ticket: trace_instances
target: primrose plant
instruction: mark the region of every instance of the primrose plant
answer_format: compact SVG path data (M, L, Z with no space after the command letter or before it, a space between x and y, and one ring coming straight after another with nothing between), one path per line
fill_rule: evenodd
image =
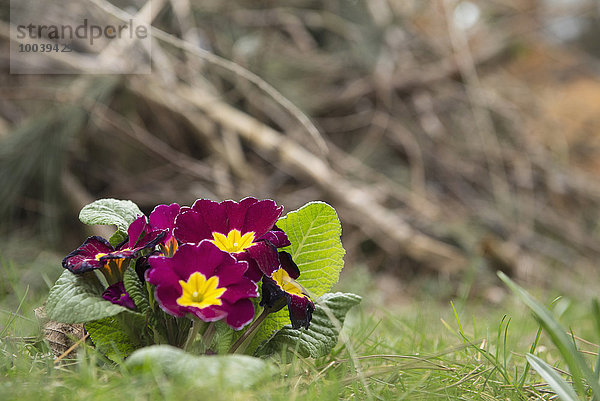
M80 220L87 224L116 225L116 231L108 240L98 236L89 237L61 262L65 270L50 292L46 306L49 319L65 323L83 323L96 349L114 361L132 363L154 355L174 352L178 355L201 354L244 354L256 356L274 355L288 347L302 357L318 357L328 354L335 345L347 311L360 302L360 297L353 294L328 292L338 279L343 263L344 250L340 241L341 228L335 209L322 202L312 202L282 217L283 207L270 200L259 200L249 197L237 202L230 200L219 202L199 198L191 207L181 207L177 204L157 205L147 218L132 201L102 199L85 206L80 213Z

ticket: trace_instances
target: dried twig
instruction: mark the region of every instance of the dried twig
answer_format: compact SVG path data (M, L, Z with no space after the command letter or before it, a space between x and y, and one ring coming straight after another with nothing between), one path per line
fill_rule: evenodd
M364 229L379 238L381 246L391 253L405 252L412 257L442 271L456 271L464 262L463 256L451 246L417 232L408 225L399 212L393 212L383 207L366 191L346 180L319 158L293 142L280 133L217 99L183 86L173 88L168 96L164 96L164 88L154 87L138 80L130 80L130 88L141 97L158 100L166 107L189 118L200 111L214 122L237 132L246 141L294 171L301 177L307 178L339 202L351 208L360 219ZM187 107L182 108L182 101L187 101ZM204 127L199 126L197 131L204 132ZM191 105L195 106L198 111L192 111Z

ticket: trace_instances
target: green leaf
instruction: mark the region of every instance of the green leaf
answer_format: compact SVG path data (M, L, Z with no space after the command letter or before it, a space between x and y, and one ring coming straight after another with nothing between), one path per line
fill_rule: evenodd
M297 210L289 213L277 221L277 226L286 233L291 243L289 247L283 249L291 254L293 259L300 269L301 275L297 281L304 286L315 299L329 291L338 280L344 264L343 259L345 252L341 242L341 225L336 212L331 206L323 202L311 202Z
M575 346L571 337L566 334L567 332L554 317L549 310L539 303L526 291L515 283L507 276L501 272L497 272L499 277L532 311L559 351L561 355L567 364L572 375L574 385L578 392L582 394L585 392L583 382L584 377L595 396L600 397L600 385L594 373Z
M129 226L137 217L143 214L135 203L129 200L101 199L93 202L85 206L80 213L79 218L84 224L93 225L116 225L117 229L123 233L126 233Z
M185 352L181 349L166 345L156 345L136 350L126 361L124 365L134 373L148 373L162 375L172 378L182 380L200 387L241 389L250 387L256 384L263 383L275 374L277 370L274 365L264 360L244 355L225 355L195 356Z
M140 315L126 312L117 316L109 317L86 323L85 328L89 334L97 350L115 362L120 362L127 357L137 349L141 347L140 343L131 339L123 325L128 324L132 330L137 327L142 331L144 321Z
M526 356L527 361L548 384L561 399L565 401L579 401L579 398L573 389L553 368L540 358L534 355L528 353Z
M135 270L135 260L130 262L130 266L125 271L123 281L125 289L135 304L139 312L144 315L150 312L150 306L145 284L141 282Z
M109 243L114 247L118 247L116 246L120 244L127 238L127 233L117 229L109 239Z
M311 202L279 219L277 224L287 235L292 245L283 249L291 254L301 273L298 281L314 299L328 292L337 281L344 264L343 259L345 252L341 242L341 225L336 212L331 206L323 202ZM256 333L247 349L250 354L261 344L275 332L290 323L287 307L267 317Z
M339 333L343 325L346 315L350 308L360 303L362 297L349 293L326 293L318 300L309 329L294 330L290 326L286 326L280 330L265 344L257 350L256 355L269 355L278 352L285 347L295 350L303 357L309 357L316 358L324 356L330 353L333 347L337 344Z
M104 289L98 279L93 272L77 275L65 270L50 291L48 298L46 307L48 319L64 323L83 323L96 320L115 315L128 309L103 299L101 296Z
M233 343L236 332L230 327L222 320L215 322L215 333L211 347L218 354L226 354Z

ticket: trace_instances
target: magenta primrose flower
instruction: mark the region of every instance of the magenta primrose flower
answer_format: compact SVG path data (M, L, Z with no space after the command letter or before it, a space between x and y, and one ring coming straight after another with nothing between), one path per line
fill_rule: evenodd
M142 282L145 272L149 267L147 260L149 256L157 254L170 257L174 254L180 244L173 235L173 231L175 226L174 222L181 208L176 202L169 205L160 205L156 206L149 216L147 224L143 225L142 230L148 235L155 235L155 232L165 232L162 238L157 244L160 250L155 250L139 258L136 262L135 270Z
M130 309L135 310L136 306L134 302L131 298L126 290L122 281L120 281L108 287L102 294L102 298L111 302L125 307Z
M175 227L175 220L181 208L176 202L169 205L160 205L156 206L149 216L149 220L146 229L148 233L152 233L156 231L161 231L166 230L166 234L160 242L161 253L166 256L172 256L177 249L179 244L173 234L173 231Z
M255 282L259 281L264 274L269 276L280 267L279 256L276 249L290 245L287 235L275 225L283 210L282 206L278 207L273 200L259 200L248 196L239 202L229 200L221 202L217 202L205 199L198 199L191 208L186 207L182 208L175 222L174 236L182 243L199 243L204 240L208 240L221 250L230 253L238 260L248 262L249 267L245 275Z
M93 270L100 269L111 285L122 280L124 271L129 265L125 262L138 257L142 250L154 248L163 238L166 234L164 230L157 230L145 235L147 224L145 216L140 216L128 227L128 238L121 244L115 248L104 238L97 236L93 236L86 239L83 244L66 256L62 262L62 266L73 273L78 274Z
M292 328L297 329L301 327L308 329L313 313L315 309L314 304L301 285L295 281L300 276L300 272L296 264L294 263L290 254L286 252L280 252L281 267L272 274L271 277L263 276L262 287L262 298L259 305L272 310L270 312L275 312L281 309L287 305Z
M224 319L228 325L237 330L241 329L253 319L255 313L253 304L250 299L258 297L257 284L245 276L249 264L244 261L238 261L230 254L221 250L211 241L206 240L196 244L182 244L172 257L160 256L152 256L147 259L151 267L146 271L145 280L156 286L155 297L161 307L165 312L175 316L182 317L189 313L206 322L210 322Z

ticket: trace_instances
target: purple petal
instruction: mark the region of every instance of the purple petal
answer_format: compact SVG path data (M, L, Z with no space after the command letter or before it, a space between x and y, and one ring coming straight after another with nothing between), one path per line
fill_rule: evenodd
M135 266L135 270L137 274L140 281L143 282L145 281L145 276L146 272L150 269L150 265L148 261L149 257L157 255L161 255L159 251L153 251L148 255L141 257L136 260Z
M283 251L278 252L280 264L282 268L286 271L291 278L295 280L300 276L300 272L298 267L294 261L293 261L292 257L290 253Z
M252 282L258 282L263 277L263 273L258 266L257 262L253 259L250 256L247 252L240 252L242 253L237 253L235 257L239 261L247 261L248 267L245 273L245 277L249 278Z
M195 202L191 209L182 208L176 219L174 234L179 241L184 242L197 243L204 239L212 239L212 233L216 232L226 235L233 229L239 230L242 235L248 232L254 232L255 238L259 238L263 236L274 226L284 207L277 207L273 200L259 200L249 197L237 202L229 200L219 203L205 199L200 199ZM280 244L281 241L276 233L274 240Z
M167 230L157 230L144 235L138 242L133 250L139 251L145 249L150 249L155 247L155 246L163 241L168 232Z
M160 256L152 256L147 259L151 267L146 271L145 276L146 281L156 286L155 292L155 296L160 306L165 312L175 316L183 317L187 313L186 309L175 302L182 294L182 289L179 283L180 278L176 272L172 268L172 263L171 258Z
M243 279L245 279L244 276L248 268L248 262L234 259L227 261L216 268L214 275L219 278L219 287L224 287L238 282Z
M175 221L174 235L181 243L198 243L205 239L212 239L212 231L201 214L191 209L182 210L177 217Z
M227 315L226 322L228 325L236 330L239 330L252 321L255 312L253 303L248 299L243 299L238 301L227 309L228 314Z
M169 233L171 233L175 225L175 220L181 208L177 203L173 203L169 205L157 205L154 209L150 214L149 219L149 224L151 231L162 230L169 230Z
M104 262L109 260L112 259L132 259L138 256L138 252L139 251L126 249L127 250L118 250L114 252L112 252L104 256L100 257L100 261Z
M246 253L253 259L255 260L259 268L265 275L269 276L280 267L280 263L277 251L273 245L266 241L260 241L246 249Z
M206 199L199 199L193 204L192 209L200 215L206 224L210 231L210 235L208 238L212 238L212 232L229 233L230 219L227 209L224 204L224 202L220 203Z
M266 240L273 244L276 248L280 248L285 247L291 245L291 243L288 238L285 232L275 226L274 229L268 232L259 239L262 240Z
M143 215L139 215L130 225L128 229L128 234L129 238L128 245L129 248L134 248L142 235L149 231L149 227L148 226L146 217Z
M126 291L122 281L114 284L108 287L102 294L102 298L111 302L114 304L120 305L128 308L133 310L137 307L134 302Z
M77 274L103 267L103 263L95 258L99 254L107 254L115 251L114 249L106 239L96 236L92 236L85 240L82 245L67 255L62 262L62 266L72 272Z
M302 296L286 293L286 295L288 302L289 316L292 324L292 328L297 329L301 327L308 329L315 308L313 303L308 296L302 295Z
M206 322L210 322L219 320L223 318L227 315L227 311L221 307L217 306L210 306L202 309L191 307L187 307L183 308L189 313L192 313L200 319Z
M215 275L216 268L222 264L232 264L237 261L229 254L218 249L215 245L208 241L204 241L197 245L185 244L181 245L170 260L172 269L176 272L181 279L187 281L193 272L200 272L207 278Z
M182 279L173 268L173 263L172 258L161 256L152 256L148 258L148 262L151 268L146 270L145 277L146 281L156 286L162 285L167 286L175 286Z
M285 293L277 283L272 279L270 277L264 276L262 280L262 298L259 304L261 306L272 309L271 313L276 312L286 306L287 300Z
M242 278L238 283L228 286L227 289L220 299L222 299L230 303L233 303L245 298L254 298L258 297L257 284L246 278ZM221 282L218 286L222 287Z
M157 286L155 290L155 297L158 301L159 305L163 311L174 316L183 317L188 311L186 307L179 305L176 301L182 294L181 287L177 281L176 285L172 285L162 284Z
M227 222L226 233L233 229L239 230L242 234L254 230L250 229L246 230L246 222L247 212L249 208L258 202L258 200L251 197L247 197L238 202L230 200L224 201L219 204L222 209L226 212Z
M266 234L270 230L271 230L281 215L284 207L277 207L274 201L268 199L264 200L258 201L247 208L245 215L245 220L241 230L242 233L251 231L255 233L255 237L259 238Z

